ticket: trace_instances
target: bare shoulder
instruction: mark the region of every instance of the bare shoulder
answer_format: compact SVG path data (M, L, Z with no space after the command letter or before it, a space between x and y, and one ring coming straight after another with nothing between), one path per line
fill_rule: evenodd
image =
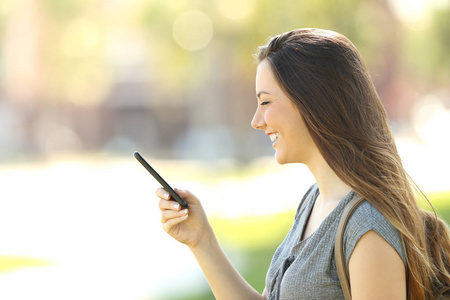
M352 299L356 300L369 299L406 299L406 281L405 266L402 259L394 248L384 239L374 231L370 230L361 237L357 243L351 255L349 262L350 283L351 287Z

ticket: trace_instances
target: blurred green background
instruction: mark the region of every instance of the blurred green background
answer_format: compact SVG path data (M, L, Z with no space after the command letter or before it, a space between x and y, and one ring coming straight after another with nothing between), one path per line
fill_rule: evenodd
M261 291L272 254L291 226L295 210L302 195L314 181L305 166L278 166L273 160L273 150L267 137L249 126L256 104L254 84L256 66L252 54L271 36L299 27L315 27L335 30L349 37L361 52L388 113L392 130L407 170L429 197L441 217L450 222L450 159L450 55L450 0L328 0L306 1L278 0L102 0L1 0L0 6L0 206L0 299L7 299L214 299L201 272L189 251L162 232L154 191L158 187L131 155L138 149L172 185L190 189L201 198L226 253L252 285Z

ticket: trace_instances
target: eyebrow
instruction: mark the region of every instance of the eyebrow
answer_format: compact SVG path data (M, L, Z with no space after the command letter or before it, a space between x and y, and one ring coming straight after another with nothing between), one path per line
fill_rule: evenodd
M256 98L260 98L261 94L266 94L270 95L271 94L265 91L261 91L259 92L258 92L256 96L258 97Z

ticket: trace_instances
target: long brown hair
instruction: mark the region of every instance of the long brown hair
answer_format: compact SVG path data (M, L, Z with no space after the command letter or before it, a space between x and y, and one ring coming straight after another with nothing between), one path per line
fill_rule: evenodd
M339 177L380 211L400 231L407 260L407 283L408 299L432 299L436 286L450 286L450 233L447 225L434 214L421 210L416 201L417 195L425 196L414 183L404 169L389 127L385 110L379 98L369 74L355 46L344 36L332 31L316 29L298 29L274 37L264 46L260 47L257 56L258 62L267 59L278 82L284 91L295 104L304 120L314 141L327 163Z

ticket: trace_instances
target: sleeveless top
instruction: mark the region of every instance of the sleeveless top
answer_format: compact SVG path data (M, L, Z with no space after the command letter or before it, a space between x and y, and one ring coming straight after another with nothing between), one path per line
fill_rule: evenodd
M301 241L305 225L320 191L315 183L307 192L300 203L292 228L276 251L274 255L266 277L266 287L268 300L293 300L308 299L335 300L344 299L337 273L334 255L334 242L337 229L340 218L346 205L356 194L353 190L340 201L336 207L324 220L312 235ZM351 217L346 227L343 243L347 266L352 252L360 238L369 231L373 230L390 244L398 253L406 266L406 259L399 231L373 206L365 200L355 211Z

